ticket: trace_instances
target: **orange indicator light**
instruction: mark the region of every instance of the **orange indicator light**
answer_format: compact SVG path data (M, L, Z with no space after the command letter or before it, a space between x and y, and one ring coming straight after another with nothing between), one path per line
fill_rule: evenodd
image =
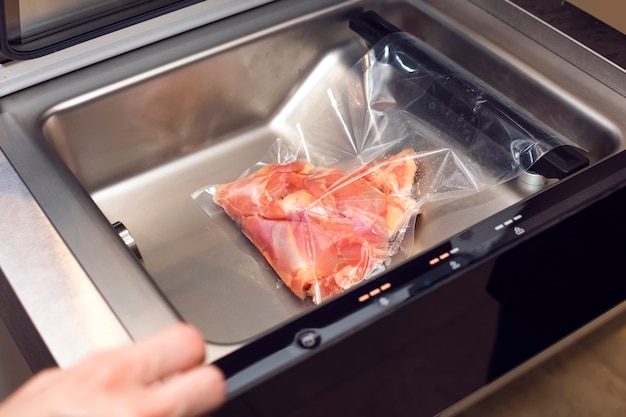
M373 297L381 293L381 290L379 289L375 289L371 291L370 290L369 295Z
M389 289L390 287L391 289L391 284L389 283L385 283L387 284L384 284L379 288L383 291L385 291Z
M363 302L369 299L370 297L370 295L369 294L365 294L363 295L358 298L359 302Z
M433 258L435 259L431 259L429 262L430 265L434 265L438 263L439 262L439 258Z

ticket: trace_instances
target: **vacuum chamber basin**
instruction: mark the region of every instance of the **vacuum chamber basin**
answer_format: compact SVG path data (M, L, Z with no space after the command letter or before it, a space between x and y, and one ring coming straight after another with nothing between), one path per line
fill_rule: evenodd
M489 16L467 14L468 22L457 22L425 2L374 1L370 2L347 2L220 43L190 55L77 94L48 107L43 114L42 133L112 225L120 220L131 233L141 253L146 270L175 310L186 320L197 326L212 344L239 345L317 307L292 295L234 224L212 222L193 202L190 195L201 186L231 181L262 158L275 139L288 127L315 110L316 98L346 74L367 49L361 39L349 29L348 18L364 9L374 10L400 28L426 41L501 93L533 117L585 150L591 166L621 150L623 144L617 128L595 106L602 101L596 80L548 54L531 41L519 40L513 29L494 21L489 32L498 32L498 43L483 37L471 27L491 21ZM390 267L407 262L439 243L506 208L557 185L559 181L521 177L462 199L446 200L424 206L417 222L413 252L409 260L395 260ZM500 43L511 38L510 50Z

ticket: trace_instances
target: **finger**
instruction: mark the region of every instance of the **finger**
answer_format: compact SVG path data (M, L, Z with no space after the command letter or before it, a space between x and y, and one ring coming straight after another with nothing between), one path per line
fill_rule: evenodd
M226 386L222 372L216 366L200 366L170 379L153 387L154 400L153 404L161 411L168 410L167 417L188 417L201 415L216 410L224 402L226 395Z
M139 379L146 383L151 383L203 363L205 355L205 345L201 334L192 326L181 323L146 339L138 341L132 351L132 355L137 364L141 364Z

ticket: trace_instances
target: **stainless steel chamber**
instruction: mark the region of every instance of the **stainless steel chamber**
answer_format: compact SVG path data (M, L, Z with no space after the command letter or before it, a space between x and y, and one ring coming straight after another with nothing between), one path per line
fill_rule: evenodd
M18 230L3 228L0 234L30 233L28 228L45 226L46 237L28 248L7 245L4 256L28 261L24 251L39 251L41 245L59 246L74 265L68 281L86 284L108 309L104 326L117 336L109 340L140 337L181 318L196 325L205 336L210 359L227 368L233 397L304 360L326 350L350 334L372 325L380 318L420 303L429 304L428 297L463 279L463 274L616 190L626 182L624 167L626 87L624 72L507 2L401 1L282 1L272 2L55 76L10 92L0 99L2 114L0 142L8 178L14 179L22 194L44 216ZM422 39L484 81L536 119L585 150L590 166L562 180L539 178L531 173L462 199L449 199L425 205L418 219L411 257L394 261L387 272L320 306L295 298L236 230L214 227L189 196L202 185L230 181L260 159L286 126L314 109L314 97L346 73L368 48L348 26L350 17L363 10L374 10L398 27ZM34 367L53 361L69 363L103 343L95 336L85 337L84 349L74 355L62 353L66 346L44 318L36 320L26 307L19 320L31 322L34 335L39 332L48 353L32 353ZM57 301L71 307L56 319L62 322L73 315L88 317L91 312L78 295L60 295ZM37 272L16 266L4 269L4 284L21 299L19 282ZM140 251L144 262L136 260L110 225L122 221ZM522 33L530 28L552 42L545 46ZM79 333L92 324L86 319L69 332ZM10 211L25 208L8 199Z

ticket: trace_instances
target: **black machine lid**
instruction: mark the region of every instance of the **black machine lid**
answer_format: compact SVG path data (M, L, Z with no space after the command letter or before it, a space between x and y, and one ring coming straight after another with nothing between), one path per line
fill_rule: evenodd
M0 57L1 61L33 59L138 23L202 1L204 0L100 0L96 2L92 0L1 0L0 5Z

